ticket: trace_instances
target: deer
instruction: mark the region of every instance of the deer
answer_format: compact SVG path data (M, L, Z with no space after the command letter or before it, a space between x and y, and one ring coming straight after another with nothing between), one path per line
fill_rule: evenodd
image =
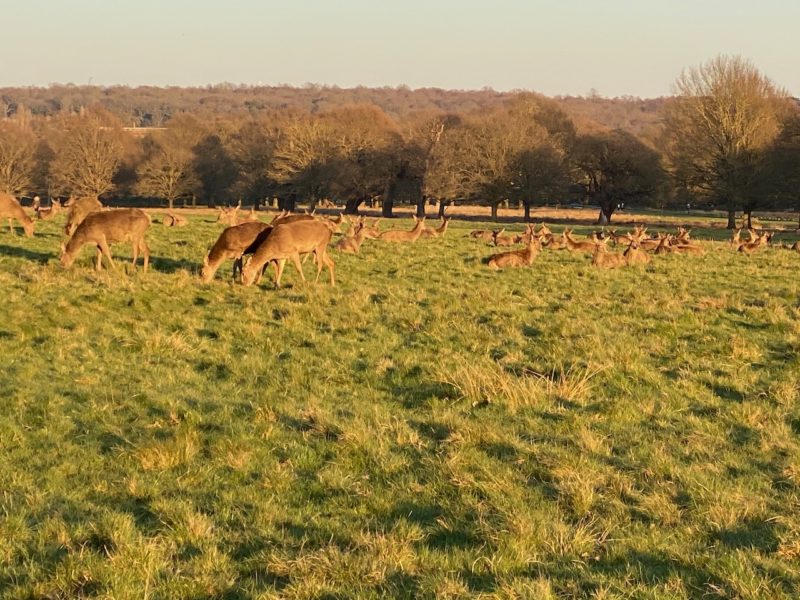
M235 280L237 271L242 271L241 259L245 255L254 253L258 245L272 229L272 225L259 222L247 222L229 227L222 232L213 246L204 259L200 275L203 282L207 283L211 281L221 264L227 259L234 259L233 275Z
M34 222L25 212L18 200L12 195L5 193L0 193L0 219L7 218L10 231L12 235L17 235L13 227L13 219L18 220L22 226L26 237L32 237L34 233Z
M238 212L241 207L241 201L239 201L235 207L218 207L218 214L216 222L232 226L238 224Z
M254 222L259 221L258 215L257 215L255 210L255 206L252 206L250 210L249 210L247 214L240 222Z
M66 245L62 244L60 261L62 266L67 268L72 265L81 249L87 244L94 244L97 248L96 271L102 271L102 259L104 255L111 269L116 268L109 249L110 244L126 241L130 241L133 249L133 264L135 268L139 253L143 255L143 269L146 273L149 262L149 249L145 241L145 234L151 223L149 216L143 210L135 209L116 209L91 213L78 225Z
M800 241L796 241L789 249L799 253L800 253Z
M449 222L451 219L451 217L441 217L442 224L439 227L434 229L426 227L423 231L421 237L427 238L444 237L446 233Z
M551 250L560 250L566 248L565 241L565 237L562 231L562 234L555 236L557 235L550 234L542 238L542 247L545 247Z
M48 208L37 207L39 208L35 211L39 220L50 220L56 215L60 213L62 208L60 200L56 199L51 199L51 206Z
M642 250L637 242L632 241L628 247L623 253L626 260L627 265L648 265L651 261L651 256Z
M331 285L335 287L334 263L327 254L327 248L332 236L332 226L324 221L312 220L287 223L277 225L258 247L245 265L242 274L242 285L247 286L252 285L258 274L267 263L276 260L276 288L280 288L280 281L286 260L291 258L303 282L305 280L299 255L313 252L317 265L317 275L314 283L318 282L323 266L327 266L330 274Z
M654 252L656 255L670 254L676 251L673 248L671 243L670 236L665 234L659 234L659 243Z
M425 224L424 226L425 217L420 218L415 215L411 215L415 221L415 226L410 230L388 230L381 233L378 239L398 243L412 243L417 241L422 234Z
M511 246L518 242L515 241L515 236L507 236L503 235L505 228L499 230L494 230L492 233L492 239L495 246L506 247Z
M704 249L700 246L696 244L679 244L671 243L675 240L670 240L671 251L675 253L684 254L688 254L697 256L701 256L705 253Z
M69 209L65 226L65 232L67 236L71 236L84 219L89 215L103 210L103 204L95 197L90 196L76 198L71 196L66 205Z
M175 214L171 211L167 211L166 215L163 217L162 222L163 225L169 227L182 227L187 225L188 221L185 217Z
M541 249L541 242L538 236L531 235L529 240L525 248L520 250L505 252L493 255L488 259L487 264L490 269L495 270L499 270L507 268L530 266L533 262Z
M763 232L753 241L745 242L739 245L738 252L750 255L761 247L769 244L774 234L767 232Z
M627 264L627 258L621 254L607 252L606 244L609 238L600 239L596 237L592 242L594 246L591 265L603 268L615 268L623 266Z
M368 239L375 239L379 238L381 234L380 225L381 218L376 218L373 223L371 227L365 227L362 229L364 237Z
M273 218L270 224L274 226L300 221L312 221L316 218L311 214L306 213L300 214L293 214L283 210L280 214Z
M494 233L490 230L472 230L468 235L468 237L481 240L482 241L493 241L493 237Z
M742 228L736 228L732 233L731 242L730 240L731 245L736 247L737 249L741 243L741 236Z
M352 226L347 235L341 238L334 247L341 252L359 254L360 247L366 237L365 234L366 229L363 220L360 220Z
M563 233L564 246L571 251L577 251L594 253L597 245L596 242L599 238L594 234L592 234L592 240L578 241L571 237L572 229L565 229Z

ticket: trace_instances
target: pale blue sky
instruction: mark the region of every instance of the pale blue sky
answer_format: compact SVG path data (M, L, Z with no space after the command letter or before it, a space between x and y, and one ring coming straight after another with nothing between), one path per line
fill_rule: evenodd
M0 86L60 83L195 85L224 82L302 85L307 82L342 85L434 87L465 89L531 89L547 94L586 94L592 87L604 95L658 96L670 93L671 83L684 67L695 65L721 53L742 55L794 95L800 95L800 49L797 39L800 22L800 0L493 0L405 0L397 2L358 0L325 1L189 0L0 0L3 25Z

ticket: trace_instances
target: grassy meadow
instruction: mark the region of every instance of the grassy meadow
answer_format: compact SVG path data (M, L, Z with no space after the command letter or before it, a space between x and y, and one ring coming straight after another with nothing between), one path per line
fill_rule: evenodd
M722 241L708 242L706 256L656 256L649 268L594 270L587 255L544 250L531 268L491 273L481 261L496 250L465 235L480 224L452 221L447 237L398 247L367 239L359 256L333 254L338 285L302 283L288 264L282 290L272 288L272 270L259 288L231 284L229 261L208 286L196 277L204 255L222 229L209 215L193 215L187 228L150 228L151 272L130 271L130 245L117 245L118 271L95 273L89 247L69 271L57 264L62 221L39 223L33 240L0 232L0 598L514 598L671 599L694 598L788 599L800 597L800 254L772 247L744 257ZM692 237L725 239L724 230L695 230Z

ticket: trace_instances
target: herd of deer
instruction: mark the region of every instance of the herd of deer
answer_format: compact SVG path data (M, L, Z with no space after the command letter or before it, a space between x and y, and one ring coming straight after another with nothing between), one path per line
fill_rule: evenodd
M368 225L363 217L349 218L342 214L335 217L281 213L268 224L260 221L254 209L240 218L240 203L235 207L219 209L217 222L227 225L203 261L201 280L210 282L223 262L232 258L234 278L239 274L243 284L248 286L260 280L267 267L272 264L275 271L275 284L279 286L286 261L291 260L303 281L302 260L312 254L317 268L316 282L325 266L329 270L331 284L335 286L334 263L327 252L334 233L340 233L342 225L350 225L333 247L340 252L358 254L365 240L374 239L396 243L412 243L423 237L445 237L450 219L443 216L439 228L426 227L424 218L414 217L414 227L409 230L380 230L380 218ZM628 233L618 234L614 231L593 233L585 240L574 239L571 228L555 235L543 222L539 229L530 224L520 235L506 235L504 229L471 231L470 237L487 241L502 248L524 243L523 248L492 255L487 260L488 267L494 270L531 265L542 248L560 249L591 254L593 266L609 268L650 263L652 254L672 253L702 255L704 248L690 239L690 230L679 226L677 235L661 233L656 236L648 236L646 227L638 226ZM149 263L149 249L144 238L152 220L144 210L133 208L107 209L94 197L72 198L63 205L55 199L49 208L42 208L35 198L34 210L39 220L48 220L67 209L65 233L69 238L61 247L61 265L69 267L85 245L97 247L96 268L100 271L104 256L111 268L115 267L109 247L118 242L131 242L134 268L141 253L145 272ZM13 219L19 220L28 238L33 235L34 223L14 196L0 193L0 219L7 219L13 234ZM749 230L749 240L742 242L740 229L734 232L731 244L741 253L750 254L772 242L773 233ZM187 218L168 211L161 221L167 227L187 226ZM607 250L608 242L628 247L620 253ZM789 247L800 254L800 241Z

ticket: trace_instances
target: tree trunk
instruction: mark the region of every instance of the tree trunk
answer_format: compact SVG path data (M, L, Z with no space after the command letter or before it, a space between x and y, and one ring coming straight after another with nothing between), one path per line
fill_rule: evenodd
M361 197L359 198L349 198L346 202L344 211L344 214L355 215L359 215L359 207L363 202L365 198Z
M173 209L174 205L174 198L171 197L167 199L168 203L168 209L171 211Z
M524 199L523 203L524 211L524 221L526 222L530 222L530 213L531 205L529 201Z
M736 211L733 209L729 209L728 214L727 229L736 229Z
M446 208L449 203L449 201L439 200L438 216L440 219L445 217L445 212Z
M498 218L498 209L499 203L492 203L491 206L491 217L492 221L496 222Z
M312 197L309 203L308 210L312 214L316 208L317 204L317 199L316 197Z
M425 208L427 201L427 196L423 195L417 200L416 207L416 216L419 218L425 218L426 215Z
M748 229L752 229L752 213L751 209L746 211L747 221L747 225Z
M382 217L387 218L393 218L393 198L385 197L382 203L381 212Z

